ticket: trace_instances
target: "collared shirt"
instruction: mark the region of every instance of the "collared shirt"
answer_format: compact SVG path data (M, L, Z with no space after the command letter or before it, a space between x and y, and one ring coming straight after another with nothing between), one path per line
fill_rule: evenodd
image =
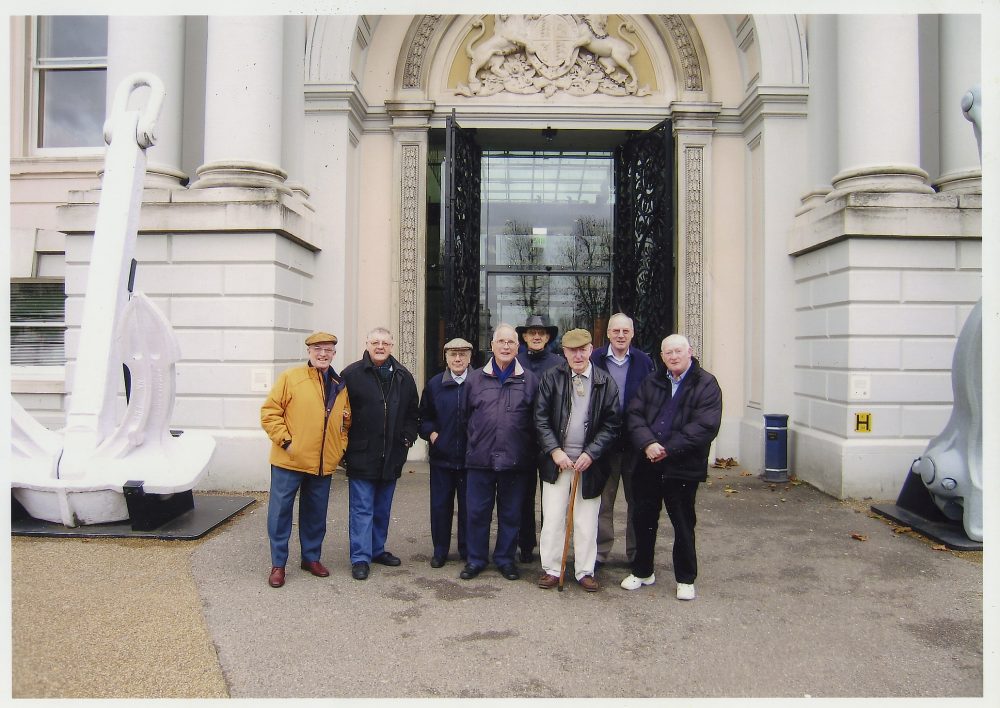
M619 399L619 403L621 410L625 411L625 399L626 385L631 362L631 348L627 351L625 357L622 359L617 358L613 352L613 348L609 346L606 355L607 370L615 381L618 387Z
M686 376L691 369L690 363L687 369L675 379L668 369L667 372L667 377L671 384L671 395L672 397L676 396L677 391Z
M468 374L469 370L467 367L464 372L460 375L455 375L449 368L449 372L454 381L458 384L463 384Z
M623 358L619 358L614 352L614 348L609 345L607 352L605 356L610 359L616 364L621 367L626 367L631 358L631 347L626 352Z

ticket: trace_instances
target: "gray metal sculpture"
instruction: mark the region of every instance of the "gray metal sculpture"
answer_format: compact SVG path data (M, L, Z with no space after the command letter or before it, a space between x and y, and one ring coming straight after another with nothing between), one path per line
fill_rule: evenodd
M936 505L947 518L956 521L961 519L965 533L971 540L983 542L982 417L982 302L981 298L969 315L961 331L953 357L952 372L953 407L949 420L942 432L930 441L923 455L913 462L910 472L919 475ZM962 98L963 113L973 124L981 157L981 92L977 85Z
M162 496L190 491L204 473L216 445L211 435L191 431L175 437L168 428L175 397L175 366L180 354L177 340L166 318L142 292L128 297L128 281L135 249L146 164L146 149L155 143L155 126L165 94L161 80L152 74L141 73L128 76L118 88L103 134L108 147L84 303L75 378L69 398L66 428L58 433L45 429L12 399L11 484L14 496L32 517L71 526L114 522L130 518L122 486L132 480L141 481L145 493ZM131 373L131 394L123 419L118 421L116 407L123 362ZM126 109L131 92L146 85L151 93L144 111Z

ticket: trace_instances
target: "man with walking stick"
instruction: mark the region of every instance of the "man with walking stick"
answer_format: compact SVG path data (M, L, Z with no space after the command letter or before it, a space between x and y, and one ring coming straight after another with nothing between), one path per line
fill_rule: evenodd
M586 592L596 592L600 586L594 575L597 546L597 528L602 492L609 473L602 455L610 451L617 437L621 419L617 384L609 374L591 364L590 357L593 350L591 333L582 329L574 329L564 335L561 343L567 361L543 373L535 406L534 419L541 455L542 502L543 520L539 547L544 574L538 579L538 586L544 589L562 587L569 535L572 531L574 542L574 576Z

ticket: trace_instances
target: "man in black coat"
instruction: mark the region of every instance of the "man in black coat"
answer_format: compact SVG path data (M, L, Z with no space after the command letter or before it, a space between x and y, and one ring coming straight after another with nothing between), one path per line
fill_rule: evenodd
M564 335L562 345L566 361L542 375L533 419L540 448L543 518L539 547L543 572L537 585L546 590L559 584L565 538L568 506L572 499L573 507L574 576L585 591L596 592L600 586L594 575L601 494L607 478L607 468L604 457L617 440L620 423L619 399L617 385L611 376L591 363L592 339L590 331L575 328ZM577 480L576 490L571 482Z
M394 339L387 329L379 327L370 331L366 339L366 350L361 359L345 368L343 374L352 408L353 423L344 460L349 482L349 530L352 577L361 581L368 577L371 562L389 566L400 566L400 559L385 549L394 490L407 456L407 451L417 438L418 416L418 396L413 376L391 354Z
M673 563L678 600L691 600L695 598L694 582L697 575L697 562L695 546L695 499L699 483L706 480L710 447L721 427L722 393L716 378L700 366L687 339L678 333L664 339L661 345L661 357L668 371L654 374L645 379L626 410L626 425L631 443L640 455L633 479L634 510L633 519L636 536L636 554L631 574L620 583L628 591L656 582L653 570L654 548L661 505L665 506L674 530Z

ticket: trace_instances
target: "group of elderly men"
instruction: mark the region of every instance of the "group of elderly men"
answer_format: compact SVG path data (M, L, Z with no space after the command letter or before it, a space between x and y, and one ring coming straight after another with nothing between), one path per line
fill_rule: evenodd
M628 507L625 549L632 571L620 584L629 591L654 583L653 554L661 508L665 506L674 529L673 566L679 600L693 600L697 565L695 546L695 497L699 483L707 478L709 448L721 425L722 396L716 377L700 367L686 338L675 333L662 340L660 354L665 369L657 370L650 357L632 346L633 320L619 312L608 321L608 345L595 350L589 330L572 329L561 337L562 358L548 347L559 331L534 315L521 328L501 323L493 333L490 358L482 368L471 369L473 344L453 338L444 347L446 370L429 378L419 402L412 375L391 355L392 337L383 327L369 332L364 356L338 376L331 366L337 338L321 331L306 339L309 361L280 375L262 409L262 424L272 441L268 529L272 560L270 586L283 586L294 497L299 491L302 568L322 578L330 573L319 561L332 473L343 457L349 483L349 528L352 577L366 580L372 563L395 566L402 562L385 548L393 493L409 449L418 434L429 442L432 568L441 568L448 559L457 499L457 551L465 564L458 577L471 581L492 561L503 577L515 581L521 575L514 555L523 563L534 561L536 478L540 480L542 521L538 544L542 573L536 584L545 590L561 585L567 561L568 519L572 521L573 573L581 589L593 593L601 587L594 573L607 559L615 537L612 518L620 480ZM498 521L492 558L489 543L494 506Z

